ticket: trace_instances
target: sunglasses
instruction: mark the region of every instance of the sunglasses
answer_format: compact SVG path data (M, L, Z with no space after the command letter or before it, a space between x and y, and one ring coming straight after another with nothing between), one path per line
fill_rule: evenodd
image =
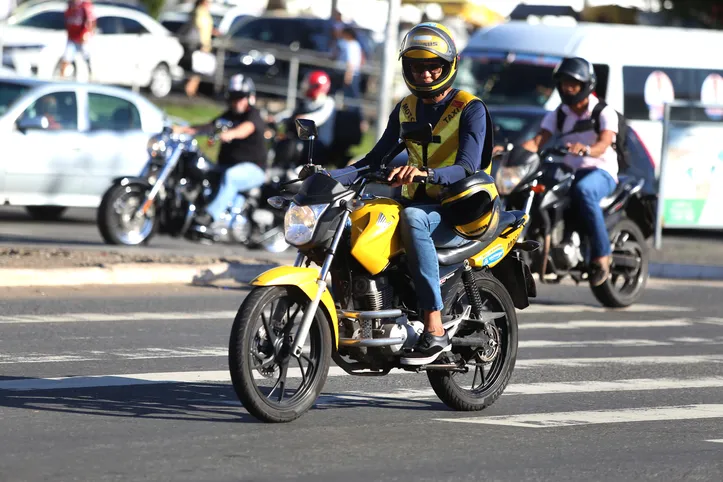
M440 62L418 62L410 65L411 71L416 74L422 74L427 71L431 74L439 74L443 68L443 64Z

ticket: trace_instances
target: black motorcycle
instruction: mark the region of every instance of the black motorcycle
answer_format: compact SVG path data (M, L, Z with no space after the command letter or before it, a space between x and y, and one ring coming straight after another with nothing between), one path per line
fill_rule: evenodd
M284 239L283 215L266 205L266 198L280 194L281 183L296 177L296 172L272 168L267 170L267 181L262 187L239 193L234 202L222 216L223 228L212 231L205 226L194 221L198 212L214 198L220 186L223 172L216 164L209 162L199 148L197 140L192 135L172 133L171 128L165 128L161 133L152 137L148 144L149 159L140 175L136 177L127 176L115 179L104 195L97 213L97 224L104 241L109 244L129 246L147 244L155 234L165 234L175 237L185 237L193 241L237 243L252 249L263 249L270 252L280 252L289 248ZM212 143L217 142L220 134L233 126L230 121L219 119L214 126L214 134L208 139Z
M496 186L506 208L523 210L532 218L519 238L539 241L543 249L527 254L531 270L539 274L541 283L558 283L568 275L577 283L588 279L589 261L589 241L585 233L575 230L564 240L565 225L578 227L580 223L569 194L576 177L572 169L558 158L569 153L565 147L551 147L538 154L516 147L499 156L495 174ZM600 202L609 236L612 250L611 275L605 283L596 287L591 286L594 296L606 307L624 307L633 304L641 297L648 278L649 253L646 239L654 232L654 217L649 205L640 194L645 180L619 174L619 182L614 192Z

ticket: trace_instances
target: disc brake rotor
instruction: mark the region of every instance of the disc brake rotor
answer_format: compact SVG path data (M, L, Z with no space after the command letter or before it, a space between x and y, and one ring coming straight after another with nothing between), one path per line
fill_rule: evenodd
M499 330L493 323L485 323L484 332L489 338L482 348L478 349L477 354L480 360L485 363L489 363L495 359L499 353L500 349L500 337Z
M274 349L267 335L265 328L261 326L258 331L254 341L255 346L252 347L251 352L254 357L260 362L255 368L262 377L269 379L278 377L280 368L275 362L275 356Z

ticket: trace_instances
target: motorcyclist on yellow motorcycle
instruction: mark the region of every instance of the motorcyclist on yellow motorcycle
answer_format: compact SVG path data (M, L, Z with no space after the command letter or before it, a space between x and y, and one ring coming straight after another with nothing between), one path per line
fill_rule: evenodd
M388 177L394 187L402 187L402 203L405 207L400 218L401 235L407 254L408 265L415 285L419 312L423 314L424 332L412 352L401 358L401 364L422 365L433 362L441 353L451 350L450 340L442 324L443 301L441 295L439 269L436 253L436 247L453 248L467 242L444 216L439 194L443 187L461 180L481 170L489 173L492 145L491 120L483 102L470 93L453 88L458 66L458 53L450 31L439 23L421 23L411 29L402 42L399 57L402 61L403 78L411 93L395 106L382 137L367 156L352 166L329 172L333 177L343 184L350 184L356 177L355 169L368 166L373 170L380 169L383 156L399 141L401 122L425 122L434 126L434 134L440 136L440 143L430 147L427 167L422 164L422 147L407 141L409 160L407 164L390 170ZM481 200L479 204L490 211L481 216L474 229L485 229L496 224L499 211L495 203L486 203ZM427 176L431 182L422 184L412 182L416 176ZM300 179L316 171L309 166L302 169Z

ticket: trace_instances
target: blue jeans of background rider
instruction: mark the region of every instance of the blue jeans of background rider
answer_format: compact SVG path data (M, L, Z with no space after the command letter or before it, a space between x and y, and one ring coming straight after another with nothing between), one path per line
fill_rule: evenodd
M590 258L593 259L611 254L609 235L605 223L603 212L599 205L601 200L611 194L615 190L616 182L609 173L601 169L585 169L576 172L576 180L571 191L571 198L573 205L577 207L577 214L581 223L589 237Z
M400 221L401 235L407 254L409 270L415 285L419 309L429 311L442 310L444 306L441 294L439 268L435 246L449 248L459 246L465 243L465 239L457 236L451 226L441 220L441 205L429 204L407 206L402 212Z
M265 181L265 173L260 167L253 163L249 162L244 162L233 166L225 170L219 191L211 203L207 206L206 211L213 217L214 221L218 221L226 209L233 203L236 196L239 191L246 191L262 185Z

